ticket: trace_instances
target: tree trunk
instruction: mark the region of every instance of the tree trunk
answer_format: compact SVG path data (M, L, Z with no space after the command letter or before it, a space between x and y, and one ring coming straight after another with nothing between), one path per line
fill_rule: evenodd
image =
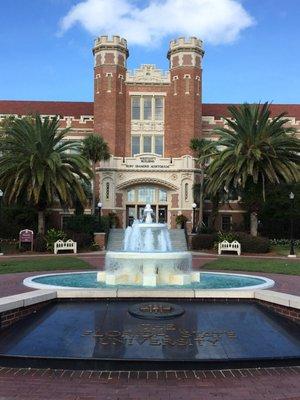
M201 174L200 181L201 187L199 199L199 216L198 225L200 229L203 227L203 193L204 175L203 165L201 165Z
M257 214L256 212L252 212L250 215L250 232L252 236L257 236L258 234L258 221Z
M45 231L45 219L44 210L42 211L38 211L38 233L44 235Z
M94 215L95 215L96 209L96 164L93 162L92 168L93 172L93 186L92 197L92 201L91 214Z

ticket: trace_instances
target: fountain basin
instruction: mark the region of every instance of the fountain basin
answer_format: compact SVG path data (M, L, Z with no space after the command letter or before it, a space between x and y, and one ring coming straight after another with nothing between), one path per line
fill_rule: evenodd
M194 299L195 295L194 290L205 290L209 293L210 290L217 291L233 291L267 289L274 286L274 281L265 277L259 276L240 274L213 272L200 272L201 278L199 282L194 282L189 285L174 286L179 298L182 290L191 289L190 297ZM96 289L102 292L115 286L107 285L103 282L97 281L97 271L92 272L73 272L45 274L26 278L23 282L25 286L37 289L49 289L53 290L66 289L77 289L83 293L87 292L87 298L90 289ZM171 285L158 285L152 292L153 294L157 289L160 293L165 290L165 297L170 297ZM142 286L138 285L120 285L117 289L129 288L134 291ZM138 291L142 293L139 297L143 297L143 291ZM112 297L116 297L115 291Z
M108 285L134 285L154 287L158 285L187 285L200 280L200 272L191 272L192 255L188 252L114 252L110 251L106 253L105 264L105 271L102 271L97 274L97 280Z

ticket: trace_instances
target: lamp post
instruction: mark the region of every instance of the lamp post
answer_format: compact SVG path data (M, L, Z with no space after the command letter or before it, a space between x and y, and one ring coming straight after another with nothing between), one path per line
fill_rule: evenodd
M1 228L2 218L2 199L4 194L2 190L0 188L0 226ZM3 255L1 248L1 241L0 242L0 256ZM1 240L1 237L0 239Z
M98 217L99 229L100 227L101 219L101 215L102 203L100 202L99 201L97 205L98 209Z
M294 211L294 198L295 196L293 192L292 191L289 195L289 198L291 202L290 211L291 211L290 224L290 255L289 253L288 257L296 257L294 249L294 237L293 239L294 233L294 221L293 217Z
M193 212L193 218L192 233L195 234L196 232L196 228L195 219L195 215L197 204L195 203L192 204Z

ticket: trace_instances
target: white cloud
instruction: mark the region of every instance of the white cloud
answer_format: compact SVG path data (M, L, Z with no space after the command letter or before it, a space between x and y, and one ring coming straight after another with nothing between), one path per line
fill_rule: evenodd
M109 34L108 35L118 34L126 38L130 43L147 46L158 44L163 37L170 36L196 36L207 42L214 44L229 43L237 39L242 30L254 24L254 20L244 8L238 0L150 0L143 8L137 1L131 0L85 0L72 7L68 13L61 21L61 29L63 33L76 24L80 24L93 35Z

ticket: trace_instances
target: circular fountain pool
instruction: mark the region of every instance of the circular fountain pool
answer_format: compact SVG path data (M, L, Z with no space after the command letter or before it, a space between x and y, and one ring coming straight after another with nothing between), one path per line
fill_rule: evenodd
M272 287L275 284L273 280L263 277L241 274L235 274L211 272L201 272L201 277L199 282L194 282L188 285L173 286L163 285L157 285L156 289L167 289L171 288L182 289L214 289L239 290L243 289L247 290L252 289L263 289ZM97 271L93 272L63 273L51 274L47 274L26 278L23 283L29 287L44 289L98 289L115 288L115 286L109 286L102 282L97 281ZM145 288L145 286L136 285L117 285L121 288Z

